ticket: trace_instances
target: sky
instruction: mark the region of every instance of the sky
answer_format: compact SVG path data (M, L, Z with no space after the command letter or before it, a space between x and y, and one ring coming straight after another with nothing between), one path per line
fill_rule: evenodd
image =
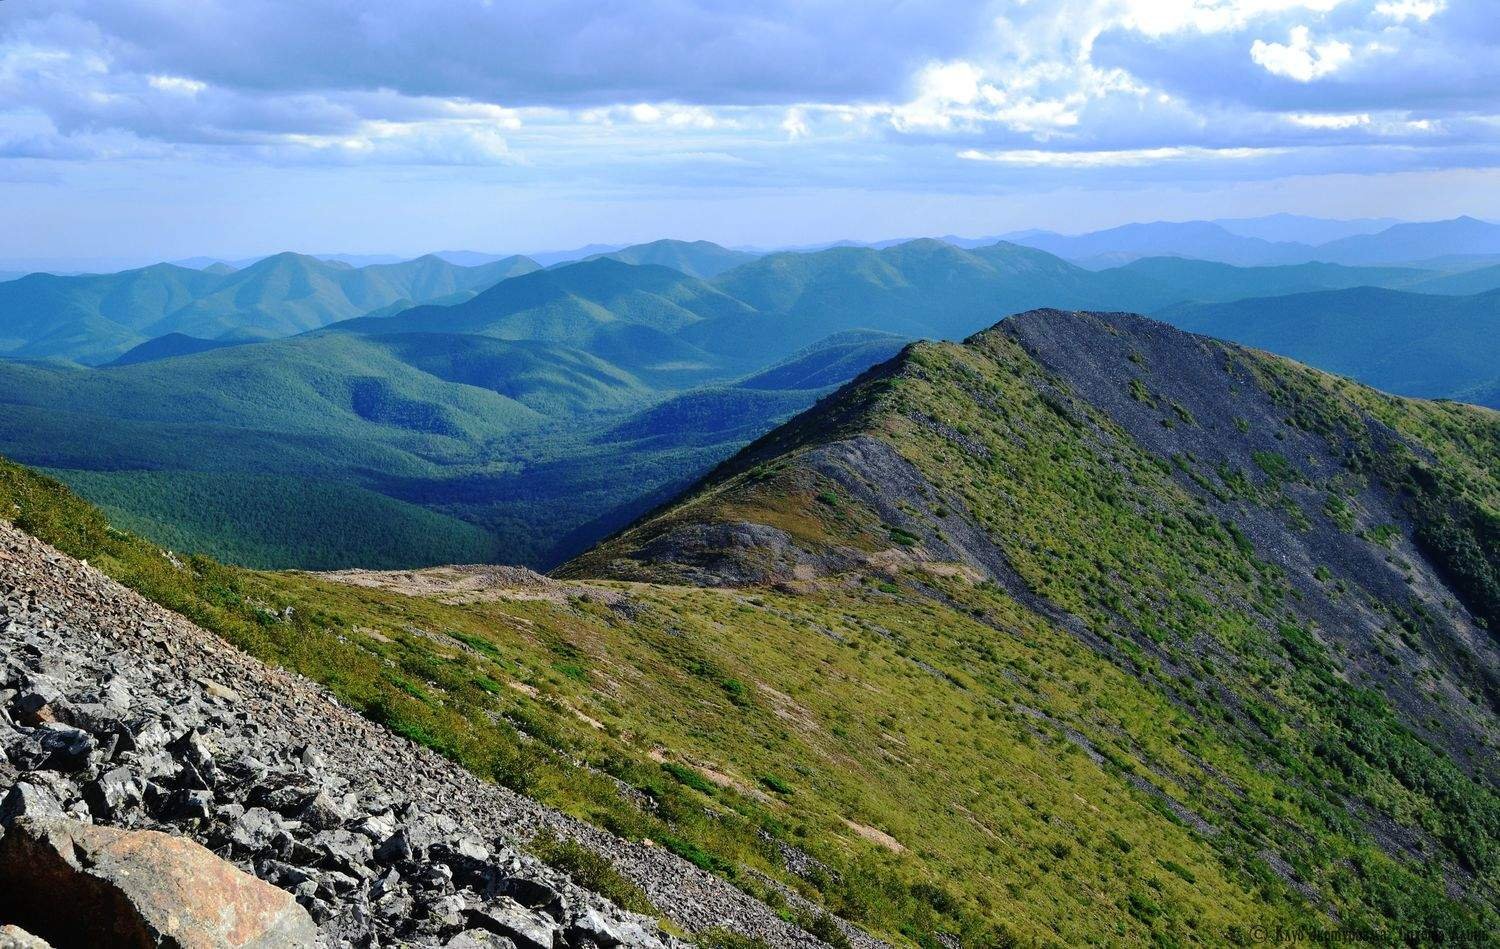
M1248 216L1277 212L1425 220L1468 214L1500 220L1500 21L1495 0L431 0L0 0L0 258L248 256L280 250L412 254L441 249L532 251L675 237L754 247L941 234L980 236L1033 227L1075 232L1132 221Z

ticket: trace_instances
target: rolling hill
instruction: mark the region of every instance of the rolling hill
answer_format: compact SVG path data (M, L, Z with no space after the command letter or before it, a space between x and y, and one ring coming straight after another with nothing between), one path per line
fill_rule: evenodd
M1208 334L1273 351L1394 393L1430 398L1455 397L1500 377L1500 290L1469 296L1442 296L1364 287L1243 300L1226 303L1176 306L1157 312L1158 317L1189 331Z
M21 527L189 614L246 649L326 683L344 703L486 775L633 841L647 840L742 888L833 945L947 946L1237 944L1288 931L1307 941L1484 945L1496 929L1500 659L1492 630L1500 616L1500 415L1475 407L1397 399L1282 359L1124 315L1044 311L1018 315L962 343L916 343L752 445L701 482L548 579L465 568L325 575L253 572L176 558L122 532L56 485L0 462L0 508ZM704 932L707 945L744 946L743 938Z
M1069 306L1121 306L1150 309L1179 299L1154 281L1131 273L1092 273L1044 252L1006 243L964 250L939 241L923 239L880 249L840 247L808 254L774 253L721 275L714 285L767 315L747 333L739 327L710 322L691 327L684 335L703 345L722 345L731 332L742 336L739 345L752 347L768 358L780 358L829 335L858 327L913 338L959 338L1010 313L1045 303Z
M173 334L219 339L267 338L294 334L395 304L419 302L481 289L539 266L524 258L508 258L472 268L457 267L431 256L402 263L356 268L303 255L278 254L233 271L193 269L166 264L113 274L64 276L35 274L0 284L0 357L16 359L67 359L90 365L108 362L152 338Z
M1176 295L1179 302L1223 302L1255 297L1278 296L1316 291L1365 287L1401 288L1415 286L1436 276L1430 271L1413 268L1385 267L1353 267L1315 262L1261 267L1241 267L1213 261L1171 257L1148 257L1121 266L1117 271L1155 280Z
M757 254L745 251L731 250L707 241L658 240L653 242L626 247L612 252L592 255L584 259L590 260L606 257L626 263L664 266L701 279L708 279L757 258Z

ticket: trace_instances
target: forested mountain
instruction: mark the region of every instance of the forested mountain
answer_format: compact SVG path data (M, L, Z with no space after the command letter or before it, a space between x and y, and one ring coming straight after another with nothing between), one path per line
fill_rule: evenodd
M1047 303L1063 306L1113 306L1147 310L1181 299L1151 279L1126 272L1094 273L1046 253L1006 242L967 250L926 238L883 249L837 248L806 254L776 253L725 273L714 282L717 287L757 309L768 317L753 327L759 335L746 343L757 346L767 355L781 356L833 333L855 328L872 329L908 337L953 338L964 336L1012 312ZM694 328L695 335L706 336L722 328L709 325Z
M504 260L465 270L432 257L359 269L283 254L230 273L207 273L166 265L105 277L30 277L18 282L63 321L12 320L38 338L20 345L32 355L90 352L116 361L106 368L0 362L0 452L50 469L157 541L259 565L341 566L363 561L387 565L405 548L412 564L493 557L539 565L554 563L661 500L740 446L915 338L959 338L1013 311L1041 304L1141 309L1407 394L1494 401L1494 299L1364 290L1350 284L1409 285L1435 280L1431 271L1315 264L1247 268L1176 258L1151 258L1096 272L1009 242L966 249L923 239L888 246L765 255L704 280L656 263L628 264L609 255L540 271L526 260ZM388 520L391 537L430 536L423 544L381 547L337 527L333 513L363 503L371 526ZM630 249L632 256L707 254L724 262L714 247L660 242ZM245 334L316 326L305 335L247 344ZM197 326L218 337L173 331L121 348L167 325ZM371 314L322 326L331 315L351 310ZM409 305L425 294L438 294L448 305ZM515 268L531 272L485 285ZM219 499L188 507L186 497Z
M1421 397L1458 397L1500 378L1500 289L1470 296L1440 296L1366 287L1242 300L1228 303L1182 305L1159 311L1158 316L1186 330L1213 335L1286 355L1327 371L1349 376L1390 392Z
M508 258L472 268L458 267L431 256L401 263L356 268L298 254L278 254L234 271L199 270L163 264L115 274L63 276L35 274L0 284L0 356L27 359L61 358L92 365L110 361L152 338L174 333L206 338L252 338L290 335L395 304L420 302L483 288L538 266L525 258Z
M744 251L731 250L707 241L660 240L644 244L634 245L607 253L593 255L585 259L605 257L632 264L651 264L668 267L695 277L707 279L755 259L759 255Z

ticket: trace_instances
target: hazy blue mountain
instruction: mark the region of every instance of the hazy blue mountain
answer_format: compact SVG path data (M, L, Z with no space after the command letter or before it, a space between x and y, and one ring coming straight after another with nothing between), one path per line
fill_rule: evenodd
M207 339L179 333L169 333L137 345L106 366L122 366L193 354L224 347L244 344L247 340L219 339Z
M716 347L738 346L778 359L831 334L858 327L914 338L961 338L1013 312L1039 306L1152 309L1181 299L1148 278L1125 272L1093 273L1045 252L1007 242L968 250L926 238L883 249L837 248L810 254L774 253L715 278L715 285L766 314L762 323L726 326L707 321L683 332L694 341L713 339Z
M1362 287L1210 304L1192 304L1167 308L1154 315L1183 329L1230 340L1274 352L1393 393L1427 398L1450 397L1494 381L1500 361L1500 290L1461 298Z
M1284 213L1256 217L1215 219L1211 222L1234 234L1275 242L1291 242L1315 245L1355 235L1374 233L1403 222L1394 218L1329 219Z
M358 268L297 254L279 254L233 272L217 267L198 269L162 264L113 274L61 276L36 274L0 284L0 357L35 359L58 358L93 364L108 362L148 340L175 333L202 338L272 337L301 332L400 302L406 304L471 293L539 266L525 258L511 257L473 268L457 267L431 256L401 263Z
M530 259L534 260L544 267L551 267L561 263L574 262L601 254L605 254L621 250L626 245L595 243L572 249L537 252L526 254Z
M1208 302L1364 286L1405 288L1438 275L1430 271L1397 267L1354 267L1316 262L1262 267L1242 267L1218 262L1174 257L1152 257L1136 260L1115 270L1155 280L1176 295L1180 301Z
M26 275L25 272L17 271L0 271L0 282L4 282L17 279Z
M1013 238L1015 242L1043 250L1073 261L1095 261L1100 264L1123 263L1140 257L1171 256L1211 260L1245 266L1257 266L1303 262L1312 259L1308 245L1286 242L1276 242L1234 234L1219 224L1203 221L1130 224L1080 235L1065 235L1047 232L1036 232Z
M1500 264L1457 272L1437 275L1418 280L1410 285L1409 289L1425 293L1463 295L1476 294L1500 288Z
M660 240L654 242L630 246L604 254L591 255L588 259L606 257L630 264L651 264L669 267L695 277L710 278L740 265L756 259L759 255L750 252L731 250L707 241L688 242L675 240Z
M326 262L344 264L354 268L362 268L377 265L399 264L412 259L398 255L386 254L317 253L310 255Z
M1378 264L1422 261L1449 255L1500 254L1500 226L1467 216L1444 221L1398 224L1375 234L1350 237L1324 244L1316 249L1317 259L1350 264Z
M477 266L501 260L514 255L496 254L463 250L447 250L435 252L431 255L458 266Z

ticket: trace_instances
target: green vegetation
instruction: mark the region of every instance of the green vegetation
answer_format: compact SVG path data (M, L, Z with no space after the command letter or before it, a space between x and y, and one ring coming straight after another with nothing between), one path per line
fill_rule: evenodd
M1500 333L1496 333L1498 296L1492 291L1469 296L1443 296L1366 286L1277 296L1259 295L1230 302L1183 304L1156 311L1155 316L1181 328L1265 349L1390 392L1426 398L1458 396L1468 390L1480 391L1500 379ZM1500 402L1487 403L1500 409Z
M290 335L395 304L410 304L477 292L510 277L538 268L534 262L517 256L476 267L458 267L431 256L405 262L354 269L300 254L277 254L237 271L196 270L165 264L115 274L64 276L36 274L0 284L0 354L15 358L63 358L90 364L106 363L148 340L176 333L199 338L231 337L240 339Z
M608 898L624 909L649 915L660 915L658 911L643 891L617 871L613 865L593 851L570 839L561 838L551 833L543 833L532 839L527 846L530 852L544 862L565 873L578 885Z
M1126 741L1075 739L1110 774L1155 790L1149 799L1177 824L1196 828L1230 878L1257 881L1257 899L1303 905L1292 884L1337 909L1351 931L1376 942L1416 931L1427 939L1469 942L1494 929L1500 801L1491 785L1418 736L1433 728L1476 727L1482 750L1459 749L1482 773L1497 732L1477 690L1440 723L1399 714L1376 678L1352 679L1322 630L1310 634L1292 578L1258 556L1243 530L1214 516L1184 482L1216 500L1269 508L1301 533L1311 529L1300 503L1311 479L1282 451L1258 448L1252 455L1263 490L1226 466L1222 491L1185 455L1154 457L1114 420L1076 397L1001 327L963 346L919 345L905 363L760 443L696 495L583 558L569 573L583 576L633 557L686 521L761 519L785 527L801 504L815 526L791 528L793 538L814 550L901 547L919 537L844 499L836 520L817 498L821 482L798 465L799 452L856 431L884 439L927 476L931 489L960 502L1032 590L1081 619L1100 641L1065 653L1103 656L1169 705L1120 725ZM1484 410L1397 400L1276 359L1226 351L1231 379L1247 368L1277 423L1322 440L1347 467L1332 484L1378 482L1394 490L1421 546L1480 621L1492 615L1498 535L1494 532L1500 419ZM911 601L960 605L995 631L973 645L959 682L978 692L985 660L1019 625L998 591L915 565L899 584L877 583L892 611ZM1349 810L1369 809L1429 840L1433 860L1409 861L1398 848L1382 849ZM1160 893L1127 890L1115 906L1153 933L1180 913ZM1397 443L1360 443L1372 430L1367 412L1383 419L1444 462L1436 469ZM1116 705L1098 692L1101 679L1052 668L1047 672L1089 699L1091 716ZM1155 865L1180 881L1205 881L1200 865L1158 852ZM1403 599L1375 605L1412 629L1433 627ZM627 575L672 580L674 564L644 558ZM1100 829L1111 848L1134 855L1140 840L1117 827ZM1443 880L1468 874L1475 880L1466 899L1452 899ZM1327 507L1336 522L1355 517L1347 499ZM1365 577L1327 574L1321 581L1346 589ZM1058 695L1027 705L1055 717ZM956 629L947 616L925 642Z

